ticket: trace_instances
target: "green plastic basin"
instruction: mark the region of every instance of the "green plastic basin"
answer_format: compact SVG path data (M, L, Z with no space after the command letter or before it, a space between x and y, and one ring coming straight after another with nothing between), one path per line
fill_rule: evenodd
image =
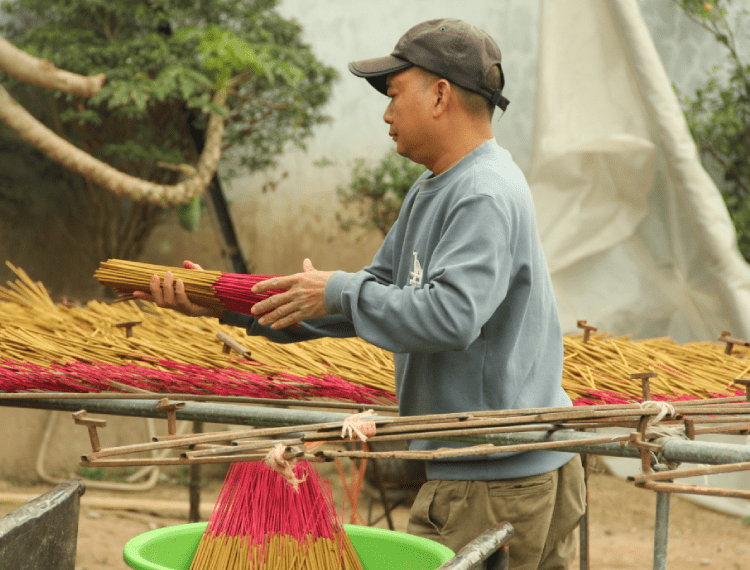
M454 551L431 540L385 529L354 525L343 525L362 563L364 570L434 570L447 561L454 557ZM133 538L126 543L123 553L124 560L128 566L136 570L189 570L191 563L207 524L203 522L166 527L147 532Z

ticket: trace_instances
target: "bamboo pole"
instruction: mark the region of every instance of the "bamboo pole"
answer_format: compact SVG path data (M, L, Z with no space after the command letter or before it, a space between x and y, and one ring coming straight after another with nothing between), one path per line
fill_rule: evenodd
M630 435L610 436L612 435L587 438L573 441L555 441L505 445L485 444L470 447L452 448L441 448L437 450L424 450L408 451L398 450L377 452L357 450L321 450L314 454L328 459L339 457L362 458L393 458L427 460L441 459L466 456L485 455L497 453L509 453L539 450L563 450L568 447L591 444L619 442L625 443L630 439Z

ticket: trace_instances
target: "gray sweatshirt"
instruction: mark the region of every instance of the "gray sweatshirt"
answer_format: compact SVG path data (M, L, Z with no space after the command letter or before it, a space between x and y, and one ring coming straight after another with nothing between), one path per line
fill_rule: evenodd
M280 342L291 342L324 336L357 336L394 353L396 393L401 416L488 410L572 406L562 386L563 341L552 285L536 225L533 201L525 178L507 151L491 140L478 147L446 172L433 177L429 171L419 178L405 198L399 217L369 267L355 273L334 272L325 288L325 305L331 315L276 332L245 317L230 314L224 322L247 327L249 334L260 334ZM533 451L428 462L427 473L430 479L473 480L496 480L534 475L554 470L574 456L567 452ZM461 446L461 444L416 440L410 442L410 449L421 450Z

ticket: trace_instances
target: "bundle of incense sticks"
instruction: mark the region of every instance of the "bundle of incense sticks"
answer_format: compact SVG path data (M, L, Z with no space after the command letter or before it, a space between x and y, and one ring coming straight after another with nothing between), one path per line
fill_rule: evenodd
M189 570L285 570L289 569L310 570L362 570L361 563L335 512L330 485L310 462L302 461L293 467L296 489L286 478L262 461L251 461L231 464L216 503Z
M116 259L110 259L101 263L94 275L101 285L115 289L122 300L133 299L132 292L137 291L149 291L151 277L155 274L163 280L167 271L171 272L175 279L181 279L185 285L186 294L191 301L199 305L248 314L256 303L283 290L275 290L260 294L254 294L251 290L255 284L275 276L269 275L225 273L219 271L199 270L150 264Z

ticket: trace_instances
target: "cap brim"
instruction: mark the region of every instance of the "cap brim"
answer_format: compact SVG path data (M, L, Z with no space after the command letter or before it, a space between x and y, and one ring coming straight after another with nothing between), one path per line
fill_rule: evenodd
M369 83L381 93L387 94L386 80L389 75L412 67L413 64L403 59L393 56L383 57L357 61L349 63L349 70L355 75L367 79Z

